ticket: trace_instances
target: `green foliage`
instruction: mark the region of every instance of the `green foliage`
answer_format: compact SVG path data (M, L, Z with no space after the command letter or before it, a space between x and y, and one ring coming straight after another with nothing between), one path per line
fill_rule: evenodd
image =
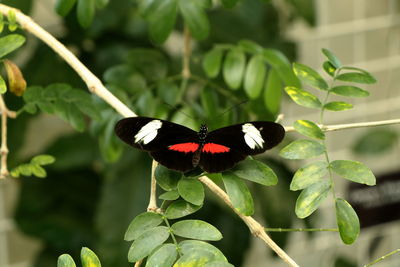
M82 267L101 267L101 265L100 261L95 253L91 250L89 248L83 247L81 250L81 257ZM73 259L70 255L66 254L62 254L58 259L57 263L57 267L76 267L75 263Z
M33 157L29 163L25 163L20 165L16 167L10 172L11 176L16 177L20 177L21 175L25 176L29 176L33 175L39 178L44 178L48 175L47 174L46 170L41 166L43 166L51 164L55 162L55 158L53 156L49 155L40 155Z
M346 244L352 244L356 239L360 230L359 220L351 205L343 199L337 198L334 189L333 172L351 181L368 185L375 185L376 179L370 169L360 162L347 160L330 160L325 141L325 135L322 130L316 123L306 120L297 120L294 125L295 130L306 137L314 138L320 141L308 140L295 140L281 150L280 156L290 159L305 159L314 157L324 154L324 160L311 162L296 171L290 186L290 190L302 190L296 201L296 215L300 218L306 218L316 210L327 196L331 190L336 203L336 214L338 227L342 241ZM334 94L347 97L364 97L369 95L368 91L349 84L333 85L336 80L354 83L370 84L376 82L375 78L366 71L358 68L343 66L339 59L328 49L321 50L328 60L323 63L323 69L332 77L333 81L330 86L316 71L307 66L297 63L293 64L294 71L301 80L312 87L325 91L326 95L323 102L303 88L293 87L286 87L286 91L295 103L305 107L320 109L320 124L323 124L324 111L343 111L352 108L352 104L341 101L328 102L329 94ZM324 177L329 173L329 178Z
M152 229L162 223L163 219L161 215L153 212L146 212L139 215L134 218L126 231L124 239L127 241L131 241L138 238L141 235L146 231L150 229Z
M247 216L251 216L254 212L254 205L252 196L249 190L244 181L239 178L238 176L233 173L223 173L222 178L226 191L235 209L242 214Z
M94 104L91 96L87 92L77 89L72 88L69 84L53 84L44 88L37 86L29 87L23 96L25 103L24 110L29 113L33 114L36 113L38 108L44 112L57 115L64 120L68 122L78 131L83 131L85 128L85 122L83 114L90 116L93 119L99 119L100 115L98 110Z
M147 267L156 266L165 267L169 267L173 265L176 260L177 256L178 258L178 253L175 245L170 243L166 243L168 244L164 244L157 249L153 251L151 255L148 258L145 266Z
M165 214L168 219L175 219L179 218L184 217L195 212L201 208L201 206L197 206L183 200L177 200L170 204L166 210Z
M99 9L103 9L108 4L109 0L57 0L55 6L55 10L59 15L64 17L68 15L76 4L77 19L82 28L88 28L92 23L96 12L96 8Z
M199 220L184 220L177 222L170 227L175 235L187 238L202 240L209 241L216 241L222 239L222 234L212 225L203 221Z
M18 24L17 24L15 12L13 10L9 10L8 14L7 15L8 23L8 27L9 31L11 31L12 32L17 30L18 28Z
M62 254L58 259L57 263L57 267L76 267L75 263L73 259L70 255L66 254Z
M203 204L204 198L204 188L201 182L200 182L196 179L191 179L181 178L177 186L179 195L186 201L197 206L199 206Z
M7 55L21 46L25 43L25 37L21 35L17 34L10 34L0 38L0 58L2 58Z
M0 74L0 94L2 94L6 93L7 89L7 86L5 81L4 79Z

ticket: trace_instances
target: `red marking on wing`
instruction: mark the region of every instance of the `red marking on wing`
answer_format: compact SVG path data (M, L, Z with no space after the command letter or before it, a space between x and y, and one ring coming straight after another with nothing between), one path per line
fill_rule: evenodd
M198 149L199 145L200 144L194 143L179 143L181 144L177 144L169 146L168 149L170 150L187 153L192 152L194 152Z
M225 146L213 143L208 143L204 145L202 149L202 152L215 153L225 153L230 151L230 148Z

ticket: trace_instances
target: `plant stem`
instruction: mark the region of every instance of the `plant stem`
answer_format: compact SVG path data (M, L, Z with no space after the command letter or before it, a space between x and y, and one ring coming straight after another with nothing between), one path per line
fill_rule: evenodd
M318 232L325 231L334 232L338 232L338 229L336 228L265 228L265 231L268 232Z
M365 265L364 266L364 267L368 267L373 265L383 260L388 257L400 252L400 249L397 249L377 259L372 262Z
M158 211L157 201L156 194L156 187L157 185L155 175L155 171L157 167L158 163L154 160L152 161L151 180L151 185L150 196L149 205L148 203L147 211Z
M177 251L180 256L182 256L182 253L181 253L179 245L173 232L173 230L172 230L168 220L164 215L163 218L165 223L169 229L170 234L174 244L175 244Z

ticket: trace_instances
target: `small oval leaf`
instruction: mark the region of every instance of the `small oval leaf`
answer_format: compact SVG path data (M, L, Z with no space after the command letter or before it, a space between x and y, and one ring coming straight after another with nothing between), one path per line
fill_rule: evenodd
M327 74L331 76L331 77L335 77L334 76L336 69L329 61L325 61L323 64L323 68Z
M178 255L177 248L174 244L164 244L159 248L152 253L147 260L145 267L151 267L155 266L160 267L171 267L174 263L175 262Z
M229 50L224 61L223 68L223 76L228 86L232 89L238 89L241 85L244 73L246 60L245 55L242 50L235 48L230 50Z
M291 143L285 147L280 151L280 156L281 156L288 159L305 159L315 157L325 152L325 146L321 144L318 142L311 140L296 140Z
M234 174L232 173L222 173L222 177L228 196L236 210L242 214L247 216L251 216L254 212L254 208L253 199L249 190L244 181Z
M129 241L136 239L145 232L150 229L152 229L156 227L162 223L163 219L161 215L153 212L146 212L140 214L133 219L128 228L125 234L124 239L124 240Z
M10 53L21 46L25 43L25 37L21 35L17 34L10 34L6 36L0 38L0 58L1 58Z
M192 179L182 178L178 183L178 191L181 197L188 202L198 206L203 204L204 198L204 188L201 182L196 179Z
M334 87L329 91L333 93L333 94L350 97L365 97L369 96L369 92L360 88L355 86L343 85L342 86L338 86Z
M324 109L332 111L341 111L348 110L353 108L353 106L352 104L340 101L332 101L334 102L330 102L324 105Z
M294 123L294 127L296 131L305 136L309 137L323 140L325 139L325 135L319 127L319 126L314 123L314 122L307 120L298 120Z
M295 87L290 86L285 88L286 93L290 96L293 101L299 105L310 108L321 108L322 105L320 101L317 97L310 93L306 91L296 87Z
M70 255L66 254L61 254L63 255L59 256L57 263L57 267L76 267L76 265L73 259Z
M155 171L155 175L157 183L160 187L166 191L170 191L176 189L179 181L182 176L182 173L170 170L162 165L158 164L158 165Z
M218 229L212 225L206 222L199 220L184 220L175 223L171 227L174 234L183 237L193 239L211 241L216 241L222 239L222 235Z
M129 250L128 254L128 258L129 262L135 262L144 258L150 254L155 248L162 244L168 239L169 235L169 229L164 226L159 226L155 228L150 229L145 232L137 239L133 243Z
M327 174L328 170L328 163L325 161L317 161L309 164L297 170L294 176L290 185L290 190L294 191L298 190L303 189L319 181L323 177Z
M254 55L250 60L247 66L245 76L244 83L244 87L245 91L249 97L250 99L254 99L258 98L262 90L265 78L266 73L266 69L264 61L262 56L260 55Z
M149 17L149 32L151 39L160 44L164 42L168 37L172 31L174 27L176 21L177 13L177 0L164 0L162 1L158 1L159 3L152 5L148 12L150 12Z
M298 63L293 63L293 69L298 78L311 86L317 89L323 90L327 90L328 89L328 85L324 79L317 72L311 68L305 65Z
M365 72L350 72L341 74L336 77L337 80L341 80L342 81L358 83L367 84L371 84L376 83L376 79L370 74L369 73L364 71Z
M180 196L177 190L171 190L173 191L169 191L164 193L159 196L160 199L164 200L168 200L170 201L178 199Z
M267 110L272 114L276 115L279 113L281 101L283 93L282 83L276 70L274 69L270 69L268 75L267 79L265 83L264 96L264 104Z
M0 76L0 94L2 94L6 93L7 89L7 86L5 81L1 75Z
M370 169L362 163L357 161L343 160L336 160L331 162L331 167L334 172L343 177L354 182L355 182L372 186L376 184L376 179L374 175Z
M79 24L84 28L88 28L91 24L93 20L95 13L95 0L78 0L77 9L77 15Z
M65 16L69 13L75 4L76 2L76 0L57 0L55 6L55 11L60 15L64 17Z
M47 165L51 164L55 162L55 157L54 157L50 155L42 154L44 155L39 155L32 158L31 163L37 164L40 165Z
M326 197L330 190L331 186L331 181L325 180L313 184L302 191L297 200L296 205L295 212L298 218L305 218L312 214L319 206Z
M336 68L340 68L342 65L339 59L329 50L325 48L323 48L322 51L323 53L327 58L332 65Z
M197 206L187 202L183 200L176 200L178 201L174 201L171 205L169 205L165 213L165 216L169 219L175 219L180 218L186 216L195 212L201 208L201 206Z
M259 161L249 158L248 158L243 161L239 162L234 168L229 171L235 175L243 179L249 180L266 186L276 185L278 181L277 177L273 170L265 164Z
M89 248L83 247L81 250L81 257L82 267L101 267L101 265L100 261L95 253L91 250Z
M335 201L336 213L337 223L339 230L340 236L342 240L346 244L352 244L357 238L359 234L360 230L360 224L359 219L356 213L350 204L345 200L338 197Z
M224 261L226 262L227 260L224 255L219 249L212 245L203 241L193 240L186 240L179 243L179 246L181 249L182 254L193 254L197 252L195 251L205 251L209 253L209 255L213 255L212 256L209 261Z
M184 20L189 28L191 33L193 37L199 40L206 38L208 36L210 27L207 15L205 13L203 8L198 0L179 0L179 7Z
M223 50L219 48L214 48L208 52L204 57L202 63L203 69L206 73L208 77L213 78L217 77L219 73L221 66L222 58L223 54Z

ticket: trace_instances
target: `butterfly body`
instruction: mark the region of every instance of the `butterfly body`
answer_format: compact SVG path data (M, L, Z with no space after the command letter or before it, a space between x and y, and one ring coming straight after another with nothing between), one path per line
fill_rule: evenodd
M161 164L171 169L183 172L189 171L198 166L205 171L211 173L224 171L232 167L238 162L244 159L249 155L259 154L275 146L280 143L284 136L284 128L279 124L267 121L259 121L242 123L222 128L209 132L207 126L203 125L200 128L199 133L184 126L167 121L153 118L143 117L133 117L120 120L115 127L115 131L118 137L128 144L136 148L149 152L152 157Z

